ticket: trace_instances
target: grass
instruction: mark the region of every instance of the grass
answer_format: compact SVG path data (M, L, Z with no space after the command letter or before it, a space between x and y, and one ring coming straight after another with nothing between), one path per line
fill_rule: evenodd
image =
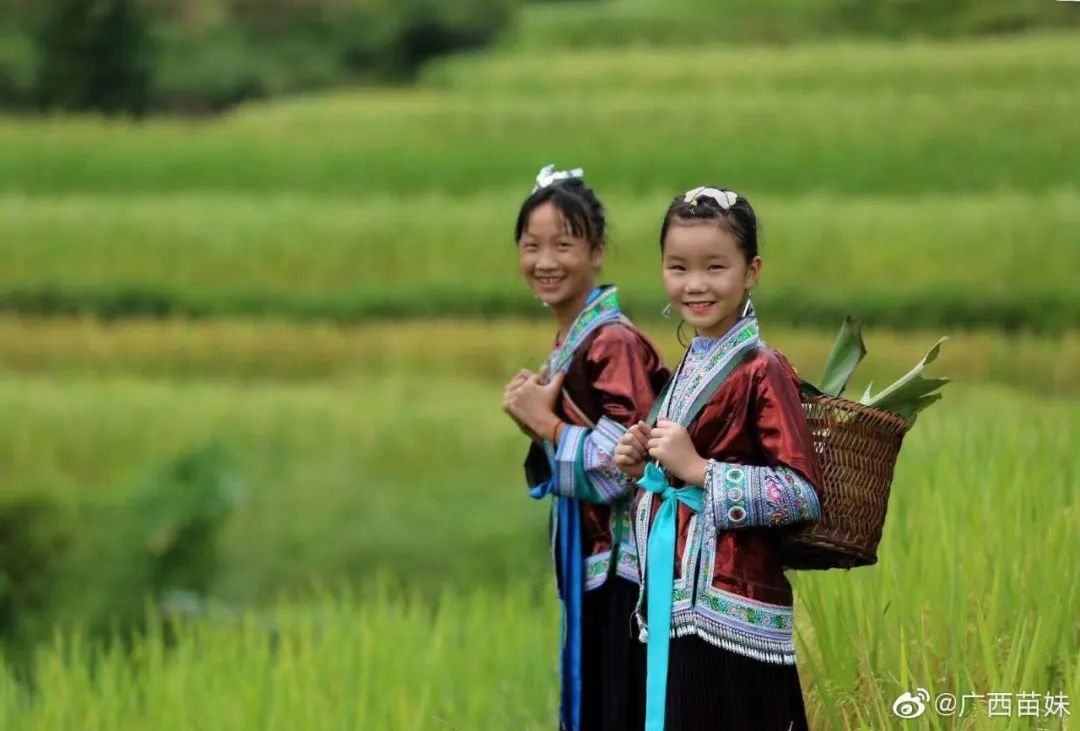
M954 387L946 400L924 415L904 446L878 566L845 572L795 574L801 672L813 727L892 728L891 701L902 691L926 686L933 693L1065 693L1076 699L1080 686L1076 617L1080 604L1076 559L1080 554L1080 507L1075 489L1080 469L1072 449L1080 424L1074 402L1052 403L997 388ZM5 729L79 726L97 729L206 727L227 724L231 728L540 728L550 723L555 707L554 649L557 641L557 611L549 593L529 588L546 573L546 551L535 545L509 583L473 582L469 591L443 590L432 604L382 587L361 601L327 593L238 616L224 609L168 634L153 628L127 651L88 644L77 630L61 632L53 644L38 650L31 672L42 693L31 692L9 673L0 674L0 707ZM472 511L517 522L508 512L496 513L490 498L511 491L499 450L473 442L458 451L460 467L483 463L486 469L464 502L454 501L452 484L417 479L409 506L400 506L396 525L412 524L420 503L439 502L439 522L424 524L429 561L446 561L431 531ZM339 504L347 523L319 532L322 541L368 527L370 500L395 485L362 486L353 506ZM410 446L411 466L445 458L456 446L445 442L452 423L443 412L422 433L440 437ZM929 716L931 728L982 728L990 721L984 704L955 723ZM382 570L394 572L415 590L414 579L385 547L377 553ZM313 521L315 504L326 492L310 490L292 514ZM481 561L460 542L448 549L457 564ZM1014 717L1001 727L1019 729L1045 727ZM206 406L189 392L184 399L194 411ZM395 451L382 448L368 455L393 459ZM259 557L267 561L273 543L263 541ZM470 411L473 426L482 426L483 412ZM394 413L380 410L380 423Z
M222 544L223 564L208 616L175 630L154 629L125 649L98 645L78 629L93 573L75 577L55 642L38 647L30 666L31 686L17 680L13 664L0 674L0 716L4 728L187 728L225 724L234 728L541 728L554 717L557 613L551 594L545 506L527 500L520 482L521 437L498 409L501 384L514 367L534 364L549 342L550 327L512 323L386 323L351 329L286 323L33 321L0 319L0 410L19 417L0 421L0 460L5 496L52 494L77 510L85 499L122 501L146 469L211 439L234 454L242 497ZM891 701L903 690L924 687L937 692L1080 692L1076 615L1080 608L1080 505L1074 338L1005 337L982 333L958 336L934 371L959 378L904 442L878 565L846 573L795 573L801 672L815 727L891 728ZM906 370L934 335L869 332L870 359L853 384ZM766 338L786 351L804 371L817 372L830 337L767 327ZM677 352L667 324L651 329L670 356ZM950 727L979 728L990 720L984 714Z
M419 88L341 93L249 106L212 123L155 120L138 124L91 119L9 120L0 121L0 191L38 193L306 192L321 195L414 195L425 190L460 195L526 189L531 173L548 161L584 166L601 191L681 190L701 180L719 177L753 195L808 193L911 195L1013 190L1031 193L1075 185L1076 147L1069 144L1080 101L1057 92L1075 76L1074 41L1069 35L1037 35L975 46L960 45L962 62L933 68L935 59L950 58L950 46L847 44L836 50L800 52L806 68L797 72L763 53L701 49L701 68L730 66L762 81L749 88L710 82L700 70L688 75L698 83L678 82L673 89L637 85L639 75L648 82L657 66L670 77L678 71L662 52L635 54L626 69L597 54L558 56L564 82L542 90L500 85L502 93L475 92L460 78L496 74L508 63L536 69L535 53L491 63ZM848 85L854 71L827 82L836 67L860 68L865 57L873 61L863 84ZM984 86L976 74L983 61L992 69Z
M670 196L702 180L734 187L755 202L763 220L767 265L758 305L773 322L830 329L849 311L888 327L1003 328L1061 332L1080 323L1080 305L1069 273L1076 270L1080 207L1070 141L1080 101L1062 93L1080 68L1072 35L1044 33L988 40L811 43L790 47L588 50L551 54L523 49L447 59L431 67L414 89L371 88L248 106L214 120L108 121L94 118L0 119L0 310L47 315L253 317L358 321L379 317L527 315L537 310L516 276L509 232L517 207L541 164L582 165L607 205L613 233L607 275L622 285L632 312L659 310L655 235Z
M242 197L204 195L119 197L0 197L0 309L46 314L151 315L318 317L346 321L393 315L541 313L517 273L511 229L520 194L487 195L461 199L425 194L409 198L323 199L308 196ZM849 311L894 328L1012 326L1058 331L1080 321L1080 306L1070 274L1080 266L1077 248L1068 244L1080 230L1080 193L1065 190L1050 194L1005 193L948 197L755 196L763 227L765 267L757 301L766 317L778 323L808 323L831 331ZM647 316L662 307L656 234L669 195L658 193L647 196L605 195L612 227L605 277L620 284L630 313Z
M234 458L241 499L225 531L211 612L201 620L105 647L81 630L101 566L92 561L55 596L56 641L38 648L25 683L10 659L0 670L0 724L5 728L542 728L555 717L557 612L551 594L545 506L526 499L521 482L522 438L499 410L501 386L516 368L537 365L553 333L516 272L509 225L537 167L549 161L583 165L607 203L614 226L605 275L620 282L630 311L675 359L674 323L659 320L656 226L670 194L702 179L734 186L754 200L764 220L766 264L759 299L765 333L813 381L841 316L851 310L883 325L868 330L870 355L851 388L904 373L940 334L954 335L934 372L957 379L909 435L900 460L878 566L846 573L796 574L801 671L814 727L892 728L891 702L903 690L1066 693L1079 698L1080 485L1076 269L1080 206L1072 132L1080 107L1066 89L1080 62L1070 36L1043 35L985 43L823 44L780 50L586 51L540 59L534 50L440 63L416 89L357 91L247 107L215 121L0 120L0 359L0 499L51 497L74 517L70 552L95 558L95 505L125 503L146 473L205 443L220 443ZM472 314L534 313L545 322L462 321ZM983 728L986 713L953 723L930 717L930 727ZM378 314L428 317L350 325ZM1054 332L1004 335L985 326ZM1014 717L1001 728L1036 727Z
M32 673L49 697L29 692L8 673L0 673L0 717L4 729L77 728L98 731L141 728L168 729L222 728L270 731L277 729L537 729L549 727L557 708L557 674L549 656L557 641L557 616L548 602L536 603L536 592L517 587L506 592L443 593L436 610L384 590L362 603L327 595L316 605L286 604L267 612L185 626L172 633L159 626L135 642L129 653L118 647L107 650L65 634L40 652Z
M833 40L847 36L899 38L981 36L1015 33L1036 28L1062 29L1080 22L1080 14L1071 12L1072 8L1031 0L952 2L863 3L856 0L816 0L812 2L793 2L789 0L762 0L753 4L717 1L658 2L654 0L599 1L525 4L501 43L508 47L550 51L554 49L650 47L675 48L721 43L733 45L771 43L781 45L825 38Z
M497 582L522 572L529 576L546 572L544 509L525 499L520 486L521 437L498 409L502 383L519 367L535 365L550 339L547 328L448 324L434 330L422 325L380 326L342 332L328 327L301 334L285 325L263 330L242 324L176 325L164 332L153 332L147 324L107 328L91 323L46 323L35 329L8 320L0 330L7 358L0 379L0 410L20 417L0 422L0 461L7 495L47 494L123 499L134 482L151 467L208 441L220 441L236 455L243 486L242 500L225 540L227 560L219 591L231 601L261 601L280 589L302 589L318 576L362 578L387 565L419 587L447 582ZM1001 414L1014 414L1026 424L1053 423L1066 435L1076 424L1036 394L1059 394L1067 405L1075 394L1075 342L980 335L948 344L936 372L961 379L926 419L951 424L941 449L966 448L968 430L996 435ZM855 392L868 380L895 377L907 370L934 339L933 334L906 336L869 333L870 357L851 386ZM767 329L766 337L788 353L809 378L815 378L831 338ZM1025 390L965 384L965 377L1005 381ZM669 332L653 330L671 357L678 351ZM1062 454L1046 468L1050 475L1075 461ZM945 463L936 464L938 481L954 480ZM912 440L926 439L921 420ZM981 404L983 389L998 398Z
M422 378L429 375L467 373L495 389L521 367L534 369L553 338L553 326L547 321L477 320L385 321L357 326L277 321L210 320L128 320L108 324L94 319L47 319L0 317L0 371L12 375L68 377L133 377L182 383L267 384L315 384L396 375ZM1071 331L1060 336L1005 335L992 331L952 333L934 369L962 383L991 383L1047 396L1080 396L1080 337ZM870 356L858 367L856 382L888 383L909 368L942 331L899 332L870 328L865 334ZM766 339L787 354L807 379L816 382L833 341L833 334L778 327L764 322ZM683 354L670 321L647 318L639 323L660 347L670 364ZM433 363L432 347L439 355Z
M659 49L642 46L577 49L569 53L550 53L550 47L447 56L426 66L422 80L429 85L468 94L505 95L509 89L522 94L553 95L570 91L602 95L628 88L660 97L690 93L713 94L756 94L764 91L789 93L793 98L815 94L871 95L880 94L935 96L961 92L1005 95L1022 90L1056 93L1080 68L1080 54L1075 52L1073 36L1041 33L1024 36L952 40L948 42L915 40L889 44L831 38L829 43L803 43L782 47L759 45L733 47L716 43ZM593 7L604 13L602 3Z

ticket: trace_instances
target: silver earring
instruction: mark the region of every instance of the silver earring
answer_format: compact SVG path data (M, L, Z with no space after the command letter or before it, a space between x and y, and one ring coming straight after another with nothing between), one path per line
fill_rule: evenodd
M661 310L661 314L664 318L669 319L672 317L672 307L670 303L669 303Z
M742 318L746 318L749 314L750 315L754 314L754 309L749 295L748 293L744 308L742 312Z

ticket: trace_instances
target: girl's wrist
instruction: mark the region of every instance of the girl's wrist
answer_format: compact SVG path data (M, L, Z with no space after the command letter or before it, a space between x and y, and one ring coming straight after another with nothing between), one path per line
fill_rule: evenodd
M543 422L536 431L542 438L550 441L554 444L558 442L559 435L565 422L552 414L552 418Z
M560 419L556 419L554 425L552 429L552 443L558 443L560 434L565 423Z
M704 487L708 464L708 460L695 454L695 460L687 471L686 477L683 481L689 485L700 486Z

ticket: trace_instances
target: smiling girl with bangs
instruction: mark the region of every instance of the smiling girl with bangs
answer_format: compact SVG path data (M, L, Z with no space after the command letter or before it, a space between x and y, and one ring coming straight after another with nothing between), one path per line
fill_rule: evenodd
M727 190L701 186L675 198L664 217L660 237L664 284L671 309L696 330L687 352L647 421L638 422L623 435L616 450L616 463L641 486L635 501L635 531L643 581L637 616L643 639L647 642L646 731L687 731L705 729L796 731L807 727L793 644L793 597L776 548L777 528L820 517L816 486L821 484L821 474L800 400L798 376L783 356L762 342L750 297L761 273L756 216L747 199Z
M533 292L551 311L558 329L554 347L540 373L520 371L506 387L503 408L532 441L525 468L532 498L552 497L552 548L564 614L564 634L561 661L562 683L561 728L573 731L623 731L643 725L644 669L643 650L629 628L638 592L636 551L631 532L629 503L636 486L614 464L615 446L628 426L644 418L669 374L655 346L622 315L615 286L595 284L607 244L605 211L593 191L583 183L580 170L557 172L550 166L541 171L535 187L521 207L515 229L521 271Z

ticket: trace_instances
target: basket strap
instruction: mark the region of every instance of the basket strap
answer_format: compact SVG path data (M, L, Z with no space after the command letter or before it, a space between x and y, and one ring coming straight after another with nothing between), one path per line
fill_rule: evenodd
M717 372L706 387L700 393L684 416L680 421L680 425L688 429L712 397L720 388L736 367L756 354L759 346L755 345L746 349L744 353L731 359L724 368Z
M655 425L658 419L660 409L666 397L674 382L674 376L665 385L654 401L647 418L646 422L650 427Z

